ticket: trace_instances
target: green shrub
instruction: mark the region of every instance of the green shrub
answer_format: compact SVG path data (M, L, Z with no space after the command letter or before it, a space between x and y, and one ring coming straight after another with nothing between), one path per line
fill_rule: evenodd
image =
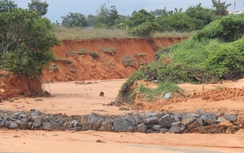
M160 27L159 26L157 23L153 22L145 22L141 24L132 28L129 32L130 33L134 36L140 36L145 37L149 36L153 33L157 31L156 30Z
M197 32L193 37L195 39L199 39L199 40L203 38L214 39L219 39L225 42L229 42L234 41L241 38L244 33L244 14L240 14L236 15L231 15L221 18L223 19L217 20L216 20L211 23L203 29Z

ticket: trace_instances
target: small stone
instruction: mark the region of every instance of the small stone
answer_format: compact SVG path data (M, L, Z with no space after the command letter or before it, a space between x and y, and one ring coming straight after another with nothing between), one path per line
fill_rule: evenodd
M203 115L202 115L201 119L208 125L212 125L213 123L214 122L207 117Z
M155 122L159 119L156 117L150 117L145 119L142 121L146 124L150 124Z
M31 109L29 110L31 111L35 111L35 109L33 108Z
M160 125L155 125L152 127L154 129L152 130L159 131L161 127Z
M99 139L95 141L97 142L95 143L105 143L101 140Z
M169 129L163 128L162 128L158 131L161 133L165 133L169 131Z

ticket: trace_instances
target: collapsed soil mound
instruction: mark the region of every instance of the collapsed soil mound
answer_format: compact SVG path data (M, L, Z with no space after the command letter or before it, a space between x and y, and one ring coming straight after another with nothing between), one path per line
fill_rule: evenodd
M165 46L169 46L173 44L177 43L187 38L157 38L153 39L145 38L129 38L119 39L113 38L115 39L99 39L77 40L66 40L62 41L61 46L56 46L52 49L57 59L51 63L51 65L43 71L43 76L44 82L68 81L83 80L120 79L128 77L132 72L138 69L141 65L145 65L151 63L154 59L154 54L160 47Z
M43 95L42 85L40 81L36 76L30 79L23 75L18 74L14 74L10 72L2 71L0 71L0 81L1 79L0 86L0 100L4 100L3 99L15 97L19 95L22 95L26 97L32 96Z

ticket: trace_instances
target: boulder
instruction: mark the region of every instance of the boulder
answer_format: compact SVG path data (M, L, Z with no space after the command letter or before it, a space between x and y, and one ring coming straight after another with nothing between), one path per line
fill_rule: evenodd
M154 129L152 130L159 131L161 127L160 125L155 125L152 127Z
M169 132L174 133L179 133L183 132L186 128L185 125L180 122L176 122L172 123L170 127Z
M158 124L162 126L164 128L169 128L171 124L174 120L174 118L171 114L167 114L158 120Z
M113 123L114 127L114 131L119 132L125 132L129 131L129 130L131 126L130 122L129 122L124 118L118 118L114 120Z
M143 121L145 124L149 124L157 122L158 118L154 116L152 117L150 117L143 120Z
M10 121L8 127L10 129L14 129L18 128L18 124L14 122Z
M236 122L237 120L237 116L234 114L227 114L224 116L226 120L228 120L232 122Z
M60 124L56 123L54 123L44 122L43 125L43 130L52 131L58 130L60 128Z
M147 126L145 124L141 123L142 124L137 125L137 131L139 132L143 132L144 134L147 130Z
M195 120L196 122L196 119L193 115L189 114L185 115L182 117L182 122L184 125L188 125L194 122Z

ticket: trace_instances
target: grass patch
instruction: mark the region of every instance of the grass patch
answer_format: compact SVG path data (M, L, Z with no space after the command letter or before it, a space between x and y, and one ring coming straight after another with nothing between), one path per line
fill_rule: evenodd
M113 47L109 47L111 48L102 48L100 51L106 54L115 55L117 53L117 49Z
M134 59L127 55L126 54L123 58L122 63L125 67L130 66L131 67L135 67L136 66L136 62L135 59Z
M142 95L146 97L147 101L152 102L156 100L157 99L159 99L160 95L163 95L169 92L172 93L173 93L177 90L181 90L180 89L175 83L168 81L170 80L164 80L166 81L162 82L159 83L157 88L155 89L154 89L147 87L143 84L139 84L136 88L130 95L130 99L134 100L136 96L136 95L138 92L142 93Z
M127 31L122 29L108 29L88 28L82 28L78 27L68 28L60 26L53 26L52 31L60 40L64 40L83 39L104 38L135 38L137 37L130 35L132 34L127 33ZM156 38L159 37L169 37L171 38L178 37L180 38L193 36L194 32L178 32L172 31L174 32L157 32L151 36Z
M99 58L100 57L98 53L91 51L87 50L84 48L83 48L79 51L70 51L66 53L67 58L68 57L70 56L83 55L88 55L92 57L94 59Z

